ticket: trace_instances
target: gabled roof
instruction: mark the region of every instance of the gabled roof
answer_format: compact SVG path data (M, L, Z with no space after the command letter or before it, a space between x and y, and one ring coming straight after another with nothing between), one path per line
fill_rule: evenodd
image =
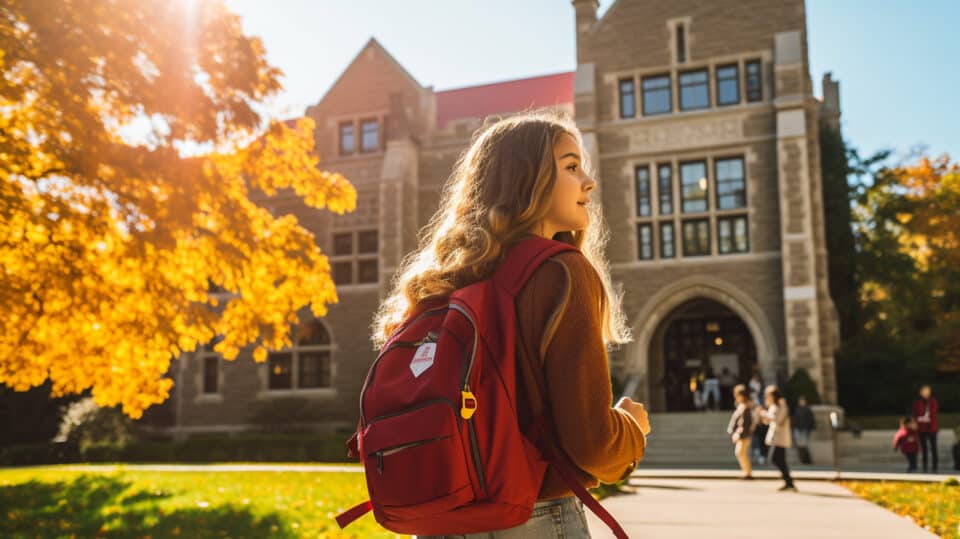
M554 74L446 90L436 92L436 109L437 127L443 129L451 120L463 118L483 118L491 114L516 112L526 109L573 103L573 90L574 72L563 72Z
M419 89L424 87L397 61L395 57L388 52L373 36L367 42L347 65L328 90L317 102L318 105L325 100L344 78L344 77L358 62L368 49L373 49L382 57L398 70L409 83Z

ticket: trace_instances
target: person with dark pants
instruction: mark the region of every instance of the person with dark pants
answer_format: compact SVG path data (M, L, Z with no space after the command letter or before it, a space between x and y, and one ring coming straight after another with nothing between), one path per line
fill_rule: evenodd
M960 471L960 441L954 443L952 450L954 462L954 469ZM958 438L960 438L960 431L958 431Z
M720 398L721 409L736 409L738 405L732 397L733 395L733 389L736 384L737 378L727 367L723 367L719 379L721 399Z
M900 427L895 436L893 442L893 447L894 451L900 450L904 455L908 462L908 467L907 472L914 472L917 468L917 455L919 448L918 442L917 425L915 421L910 415L900 419Z
M924 385L920 388L919 397L913 402L912 416L917 423L917 427L922 455L922 465L924 473L928 471L928 448L932 458L932 472L936 473L938 469L937 435L939 428L937 417L938 409L937 399L932 396L930 385Z
M812 464L812 458L809 449L809 441L811 433L816 427L815 417L808 405L805 395L800 395L797 402L797 406L792 415L793 439L797 448L799 459L802 464Z
M797 491L792 479L786 460L786 450L792 445L790 413L786 400L776 385L769 385L764 392L765 408L760 409L760 420L769 426L765 442L773 448L771 460L781 473L785 484L777 490L784 491Z

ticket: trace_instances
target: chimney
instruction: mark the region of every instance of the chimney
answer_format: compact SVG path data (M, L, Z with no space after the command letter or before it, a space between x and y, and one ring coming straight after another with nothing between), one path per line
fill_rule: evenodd
M839 99L839 81L832 80L832 72L826 72L822 79L822 92L823 98L820 113L821 121L835 129L839 129L840 106Z
M597 21L597 13L599 6L599 0L571 0L575 10L575 16L576 20L575 24L577 41L577 55L578 63L582 62L587 55L586 37L592 29Z

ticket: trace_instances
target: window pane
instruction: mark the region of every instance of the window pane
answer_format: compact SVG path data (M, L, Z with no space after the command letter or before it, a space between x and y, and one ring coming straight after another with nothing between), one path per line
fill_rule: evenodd
M748 242L747 221L746 215L734 219L734 246L737 252L748 252L749 248Z
M731 224L730 219L718 219L718 246L720 254L725 254L732 251Z
M664 222L660 224L660 237L661 247L660 254L661 258L675 258L674 226L672 222Z
M717 198L717 209L729 209L746 207L743 158L730 158L728 159L717 159L716 164Z
M708 200L707 196L708 188L705 162L696 162L680 164L681 182L682 211L685 213L696 212L704 212L708 210Z
M746 216L738 216L734 217L718 218L718 227L719 251L722 254L735 253L743 253L748 252L749 248L748 242L747 221Z
M268 354L268 367L269 371L268 382L269 389L292 389L292 372L291 368L292 360L292 354L289 352L277 352Z
M683 25L677 25L676 31L677 63L684 63L686 59L685 52L685 30Z
M330 351L311 351L309 352L299 352L298 356L299 364L299 373L298 387L303 388L321 388L330 386Z
M374 283L378 282L378 259L369 259L367 260L358 260L358 270L359 274L358 281L360 283Z
M748 102L758 101L762 100L762 80L761 63L758 59L745 63L746 87L746 97Z
M643 94L643 115L649 115L654 114L667 113L672 110L670 84L670 77L667 75L654 77L644 78L642 82Z
M203 371L203 393L216 393L218 390L218 368L219 358L216 356L207 356L204 358Z
M350 123L344 123L340 125L340 154L350 154L354 153L355 147L355 143L354 128L352 122Z
M638 224L637 233L638 231L638 252L640 260L649 260L653 258L653 251L652 228L651 224L646 223L644 224Z
M659 185L658 183L659 193L660 215L669 215L673 213L672 202L672 166L668 164L658 166Z
M619 84L620 88L620 117L625 118L634 117L636 112L635 109L635 98L634 83L632 79L621 80Z
M735 104L739 102L739 77L737 64L728 66L718 67L716 72L717 82L717 99L719 105L724 105Z
M364 152L371 152L379 150L378 126L378 122L374 120L375 121L366 121L361 124L362 136L362 141L361 150Z
M344 285L353 283L352 266L352 262L348 261L344 262L334 262L332 266L333 272L333 278L335 285Z
M650 216L652 211L652 207L650 188L650 181L649 168L646 164L636 168L636 212L638 216Z
M378 253L378 231L374 230L360 231L358 237L358 253Z
M345 233L340 233L334 234L333 240L334 246L334 250L333 254L336 256L347 255L353 254L353 232L347 232Z
M710 254L710 247L709 224L708 220L697 220L693 221L683 221L683 250L684 256L704 256Z
M700 109L709 107L709 84L708 74L706 70L699 70L691 72L683 73L679 74L680 96L680 110L686 110Z
M300 325L297 329L297 343L300 345L323 345L330 344L330 339L329 334L323 324L317 320L313 320Z

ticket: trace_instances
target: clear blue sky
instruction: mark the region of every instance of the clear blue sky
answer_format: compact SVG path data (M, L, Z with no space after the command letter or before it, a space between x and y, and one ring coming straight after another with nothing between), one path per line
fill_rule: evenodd
M575 69L574 12L569 0L275 0L227 0L229 6L242 16L245 32L263 37L270 61L285 72L285 92L273 106L277 115L284 118L299 115L325 93L372 35L423 85L433 85L437 90ZM828 70L841 82L842 125L845 138L865 154L887 147L902 155L915 145L924 144L933 156L948 151L955 160L960 159L960 39L956 39L960 0L807 0L807 23L812 77L818 97L821 75ZM601 14L614 0L602 0Z

